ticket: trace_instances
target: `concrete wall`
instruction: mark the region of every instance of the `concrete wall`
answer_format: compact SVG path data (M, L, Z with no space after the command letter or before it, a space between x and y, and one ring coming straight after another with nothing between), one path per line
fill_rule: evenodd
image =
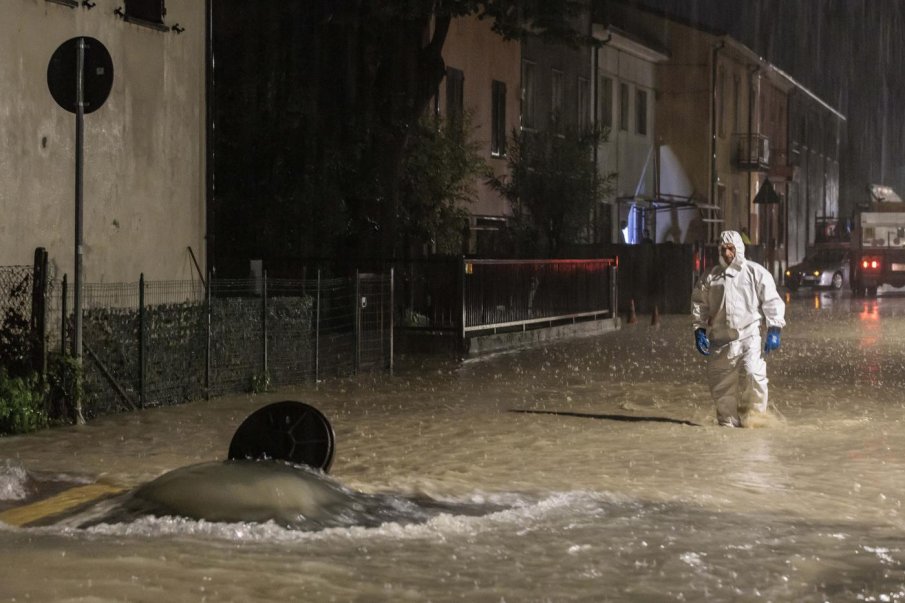
M95 0L95 8L71 7L46 0L3 0L0 11L0 264L31 264L35 246L47 247L56 276L73 275L74 245L75 116L59 107L48 92L47 66L58 45L75 36L90 36L102 42L112 56L114 72L113 88L104 106L84 118L84 266L86 282L136 281L142 271L149 280L198 278L188 252L189 245L204 269L205 197L205 1L167 2L166 25L180 24L181 34L128 22L113 14L123 3L119 0Z

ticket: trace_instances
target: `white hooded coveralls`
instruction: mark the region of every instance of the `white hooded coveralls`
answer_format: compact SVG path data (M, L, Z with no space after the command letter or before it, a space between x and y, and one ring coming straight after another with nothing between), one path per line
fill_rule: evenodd
M720 256L720 263L698 282L691 299L694 330L705 328L710 342L707 373L710 389L716 408L717 418L720 424L737 426L751 410L762 413L766 411L768 400L768 381L761 343L760 326L762 316L766 321L767 327L785 327L785 305L778 293L772 275L761 265L745 259L745 245L737 231L723 231L720 236L720 242L733 244L737 253L733 261L728 267ZM739 396L739 376L744 379L744 389Z

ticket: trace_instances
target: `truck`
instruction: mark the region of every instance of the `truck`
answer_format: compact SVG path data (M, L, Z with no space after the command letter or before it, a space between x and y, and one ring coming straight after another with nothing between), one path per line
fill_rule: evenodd
M886 284L895 287L905 287L905 203L890 187L873 185L869 187L871 194L870 201L859 206L853 217L850 247L850 283L853 294L857 296L864 294L875 296L879 287Z

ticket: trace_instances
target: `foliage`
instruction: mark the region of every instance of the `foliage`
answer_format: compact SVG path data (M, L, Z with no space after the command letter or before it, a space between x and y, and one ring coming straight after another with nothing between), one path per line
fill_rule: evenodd
M25 377L11 377L4 367L0 367L0 434L15 434L24 433L48 426L48 417L44 407L45 401L45 389L40 383L38 376L33 374Z
M0 323L0 367L4 367L12 376L22 376L28 374L31 369L31 347L32 339L30 322L27 317L30 310L30 287L31 278L29 274L13 285L7 293L8 297L5 312L0 309L0 315L3 319Z
M269 372L266 371L257 373L251 377L250 384L250 392L254 394L266 393L270 389L271 379Z
M462 204L472 202L474 193L473 186L476 177L489 175L488 167L478 152L478 145L469 138L471 121L467 115L461 120L443 120L438 117L423 118L419 121L410 137L403 165L398 216L399 229L403 239L410 246L429 245L434 253L457 253L461 252L463 225L468 215Z
M66 355L52 355L49 360L46 378L46 387L47 409L52 419L64 422L75 422L79 420L78 416L79 402L85 399L84 382L84 374L82 365L75 357Z
M493 177L488 180L492 187L510 201L512 209L511 232L516 248L521 255L542 255L556 258L564 245L580 241L586 233L595 203L612 193L616 173L601 176L597 169L594 151L605 138L606 133L596 130L584 135L572 131L561 135L548 132L512 132L508 158L510 176Z
M428 2L405 0L363 0L359 2L278 3L225 0L216 4L214 34L218 60L215 146L217 191L213 214L215 238L211 243L213 260L222 267L226 257L234 261L232 271L243 277L248 258L372 258L393 256L404 239L435 240L440 247L450 244L448 224L456 219L451 204L441 202L439 212L411 204L412 195L441 182L413 184L411 168L420 159L412 156L424 142L424 129L420 122L447 72L442 51L453 19L470 15L484 20L503 38L516 39L532 35L569 44L592 43L584 28L572 28L577 14L586 8L587 0L439 0Z

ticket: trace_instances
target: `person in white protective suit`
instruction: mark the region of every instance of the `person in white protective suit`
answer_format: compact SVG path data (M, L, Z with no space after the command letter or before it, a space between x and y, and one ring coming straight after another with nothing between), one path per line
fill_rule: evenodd
M762 266L745 258L745 247L741 235L735 231L723 231L720 236L720 265L715 267L699 281L693 292L691 301L696 349L708 358L707 377L716 408L717 421L721 426L743 427L752 413L766 413L768 401L768 383L764 355L779 348L781 330L785 325L785 305L778 293L772 275ZM760 330L762 318L766 321L767 333L762 350ZM740 376L745 384L739 392Z

